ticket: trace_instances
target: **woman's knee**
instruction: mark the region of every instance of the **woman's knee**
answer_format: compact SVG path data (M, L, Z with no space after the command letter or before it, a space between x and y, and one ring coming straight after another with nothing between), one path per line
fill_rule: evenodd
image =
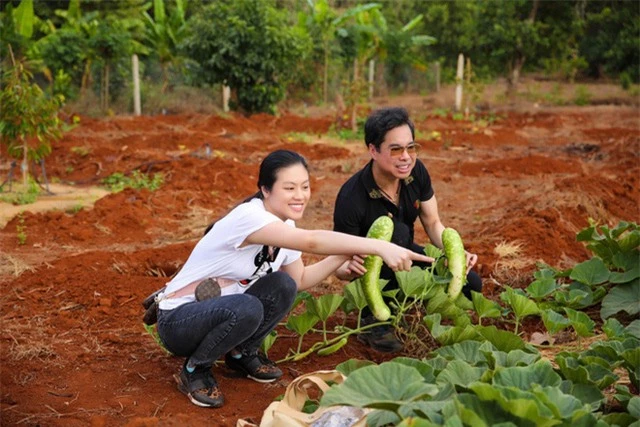
M236 322L247 325L253 324L257 326L262 322L264 315L264 308L262 302L256 297L252 295L244 294L242 302L238 304L235 310L236 318Z
M292 304L297 294L297 285L295 281L288 273L281 271L276 272L272 273L273 277L273 281L272 286L274 291L281 297L290 299Z

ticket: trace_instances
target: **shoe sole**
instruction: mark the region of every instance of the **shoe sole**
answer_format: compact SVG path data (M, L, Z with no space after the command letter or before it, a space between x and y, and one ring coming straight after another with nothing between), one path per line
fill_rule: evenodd
M224 405L222 403L218 405L204 403L199 401L195 399L192 395L184 386L181 379L178 375L174 374L173 377L177 384L179 391L186 395L193 404L200 407L211 408L218 408Z
M276 378L263 379L255 377L250 374L246 371L240 368L238 368L232 367L226 364L225 365L227 368L245 375L247 379L248 378L257 382L262 383L270 383L275 381L282 377L280 376Z

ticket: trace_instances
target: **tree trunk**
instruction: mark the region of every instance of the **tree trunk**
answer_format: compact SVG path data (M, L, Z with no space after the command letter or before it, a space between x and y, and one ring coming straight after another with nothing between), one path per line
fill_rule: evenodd
M357 132L357 116L356 118L357 110L357 102L359 93L359 86L358 59L354 57L354 70L352 88L352 100L351 123L351 129L354 133Z
M105 106L106 106L105 110L109 110L109 85L110 69L109 62L107 62L105 68L106 75L105 92Z
M329 56L329 50L328 43L325 42L324 51L324 59L323 82L323 101L325 105L328 101L328 78Z
M22 175L23 179L23 184L25 187L25 192L28 185L28 145L26 139L23 137L21 137L22 144L23 148L23 160L21 166Z

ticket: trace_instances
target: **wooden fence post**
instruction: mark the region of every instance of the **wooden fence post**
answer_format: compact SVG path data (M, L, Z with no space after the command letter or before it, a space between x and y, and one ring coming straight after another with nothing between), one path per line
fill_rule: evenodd
M139 70L139 63L137 53L132 55L133 88L134 94L133 92L134 104L134 116L141 116L141 100L140 93Z
M455 100L455 110L460 112L461 107L463 92L464 63L464 58L463 54L459 54L458 58L457 67L456 81Z
M223 111L225 112L229 112L229 107L230 91L230 87L226 85L222 85L222 103Z

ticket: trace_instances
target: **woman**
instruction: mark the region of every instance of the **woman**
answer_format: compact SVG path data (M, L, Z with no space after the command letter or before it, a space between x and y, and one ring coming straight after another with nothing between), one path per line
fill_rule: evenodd
M411 269L412 260L434 261L428 257L380 240L368 239L330 231L296 229L294 221L301 219L310 197L310 182L306 161L297 152L278 150L268 155L261 163L258 182L259 191L214 224L197 244L180 272L172 279L159 297L158 332L165 346L174 354L186 358L181 373L175 377L179 388L196 405L206 407L220 407L225 400L211 371L213 363L224 354L226 366L260 382L270 382L279 378L283 372L258 351L262 341L288 313L298 291L309 288L322 281L355 254L374 254L380 256L394 271ZM331 256L306 267L301 259L301 251ZM195 296L200 290L208 287L211 298Z

